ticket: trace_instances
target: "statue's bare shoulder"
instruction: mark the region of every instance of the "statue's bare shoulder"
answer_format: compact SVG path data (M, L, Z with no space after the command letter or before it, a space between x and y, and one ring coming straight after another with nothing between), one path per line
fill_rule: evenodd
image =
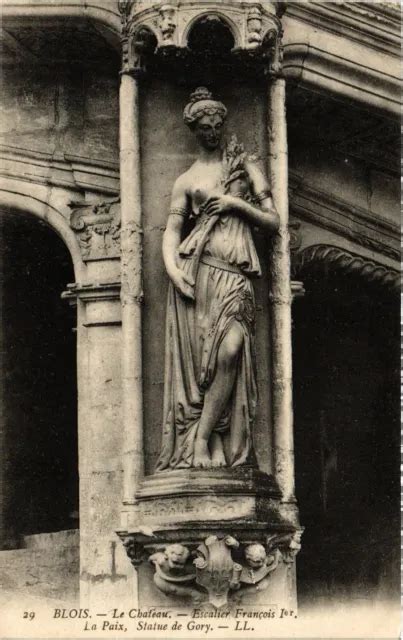
M184 194L188 195L191 191L191 189L194 178L195 170L194 172L195 162L186 171L179 175L175 181L173 188L173 191L186 193Z
M171 209L180 208L186 208L189 202L189 198L191 193L191 168L186 171L180 175L178 177L175 181L173 186L171 200Z

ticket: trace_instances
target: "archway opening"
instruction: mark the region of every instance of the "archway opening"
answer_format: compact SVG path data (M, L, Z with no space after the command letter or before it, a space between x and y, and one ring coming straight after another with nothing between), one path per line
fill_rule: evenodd
M24 536L78 528L78 481L77 414L75 313L60 297L67 283L73 281L74 277L70 254L61 239L44 223L31 216L3 210L0 215L1 258L2 342L1 349L3 376L2 396L3 416L1 435L5 461L1 476L2 524L2 548L24 546Z
M330 602L348 604L398 600L400 579L399 462L400 421L399 414L399 296L379 285L351 275L342 275L323 268L316 270L312 265L301 274L306 291L305 298L296 302L293 311L293 342L296 484L302 524L306 527L297 566L300 606L311 606Z
M215 15L206 15L197 20L190 30L188 38L188 46L191 51L196 52L200 54L208 52L215 55L220 54L229 54L235 43L233 34L230 28L224 19Z

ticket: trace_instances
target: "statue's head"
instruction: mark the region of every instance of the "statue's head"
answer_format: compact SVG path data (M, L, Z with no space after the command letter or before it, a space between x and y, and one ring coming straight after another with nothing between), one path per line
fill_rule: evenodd
M181 544L176 543L167 546L165 550L165 554L168 562L169 567L172 569L176 568L180 568L184 566L189 556L189 551L186 547Z
M266 560L266 552L264 546L258 543L247 545L245 552L245 558L248 565L251 569L256 570L260 569L264 564Z
M199 87L191 94L189 103L185 107L183 115L184 121L194 133L201 146L209 151L216 149L220 144L222 136L222 130L227 114L227 110L224 104L216 100L214 100L210 91L204 87Z

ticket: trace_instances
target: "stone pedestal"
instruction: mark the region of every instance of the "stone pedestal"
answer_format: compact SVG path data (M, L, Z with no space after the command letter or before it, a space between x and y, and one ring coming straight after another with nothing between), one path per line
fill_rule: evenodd
M139 606L191 607L196 605L205 608L233 608L241 603L260 606L296 607L294 558L298 551L301 532L296 514L282 503L278 486L272 477L251 466L229 469L206 470L188 469L159 473L146 477L140 485L135 502L126 505L122 514L122 527L119 533L133 564L137 568L139 584Z

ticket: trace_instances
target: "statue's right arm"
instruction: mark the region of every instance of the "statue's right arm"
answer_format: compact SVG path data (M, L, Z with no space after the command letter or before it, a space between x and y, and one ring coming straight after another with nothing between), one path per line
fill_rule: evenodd
M194 281L177 266L177 262L178 248L182 240L182 231L186 213L188 209L188 197L186 189L186 182L183 176L180 176L175 183L172 194L170 210L165 231L163 237L162 249L165 266L168 274L176 289L184 296L188 298L194 299Z

